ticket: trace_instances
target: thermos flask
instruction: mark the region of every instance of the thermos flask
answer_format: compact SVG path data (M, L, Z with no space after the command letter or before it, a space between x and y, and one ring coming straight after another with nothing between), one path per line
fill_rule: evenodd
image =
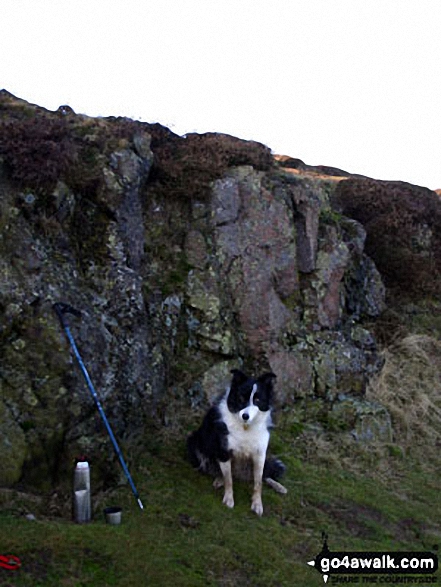
M90 484L90 470L89 463L84 460L77 462L74 473L73 492L73 511L74 521L78 523L85 523L91 521L91 507Z

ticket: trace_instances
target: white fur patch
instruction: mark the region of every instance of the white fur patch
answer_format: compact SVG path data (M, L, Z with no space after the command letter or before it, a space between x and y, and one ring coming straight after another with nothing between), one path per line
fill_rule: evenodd
M227 404L227 396L219 403L219 408L223 421L227 425L229 433L227 438L228 442L228 450L233 450L233 456L240 458L251 458L257 454L266 454L270 436L268 428L271 426L271 415L270 411L263 412L259 410L257 406L250 405L239 413L233 413L229 411ZM247 410L251 418L246 422L244 421L241 414Z

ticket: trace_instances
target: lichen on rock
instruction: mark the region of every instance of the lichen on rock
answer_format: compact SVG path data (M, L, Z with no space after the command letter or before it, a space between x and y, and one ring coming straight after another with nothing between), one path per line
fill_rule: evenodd
M50 112L0 92L0 351L2 355L0 421L0 439L6 455L0 485L24 484L36 489L70 482L71 458L84 450L97 465L101 486L112 481L108 439L104 430L96 426L94 406L51 305L62 300L82 311L81 320L70 317L72 331L115 431L135 461L141 438L151 417L171 425L167 411L173 411L176 426L212 400L228 383L230 369L239 365L252 372L271 370L277 374L278 404L291 412L312 401L320 413L327 413L335 430L349 422L359 439L386 434L387 414L365 403L366 386L382 366L375 335L375 323L385 310L388 284L394 289L409 268L384 267L383 244L391 245L387 259L411 258L413 264L422 259L425 280L439 285L439 227L433 219L441 217L439 200L420 191L415 211L407 187L404 192L405 215L396 230L381 236L381 227L392 223L386 204L403 189L322 167L313 168L294 159L274 157L266 146L215 133L180 137L158 124L139 123L123 118L95 119L69 112ZM398 231L402 222L413 239L404 244Z

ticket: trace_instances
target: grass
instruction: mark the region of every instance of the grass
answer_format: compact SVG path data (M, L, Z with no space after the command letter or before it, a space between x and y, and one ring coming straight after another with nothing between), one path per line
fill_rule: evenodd
M285 483L289 491L285 497L264 488L264 517L258 518L250 510L250 486L237 483L235 487L235 509L229 510L221 504L221 493L212 488L211 480L193 471L185 461L183 440L155 442L138 471L132 471L146 508L142 511L138 508L128 486L124 485L106 496L102 505L120 504L123 508L123 523L117 527L107 526L99 511L91 524L79 526L67 520L38 517L36 521L29 521L12 508L0 514L0 554L14 554L22 559L22 567L14 572L0 569L0 586L13 585L19 587L119 586L148 585L189 587L242 585L261 586L324 585L321 576L305 563L318 555L322 545L322 532L328 533L330 550L368 551L431 550L441 538L439 486L434 473L404 459L387 482L378 480L373 469L362 474L343 468L301 459L295 446L285 442L285 432L282 425L275 433L274 445L283 452L282 456L288 467Z
M441 372L441 344L437 339L430 336L412 334L390 346L384 353L385 363L378 377L371 384L368 394L385 406L389 411L393 420L395 432L404 447L415 450L419 444L426 455L433 451L439 455L439 435L441 428L441 399L440 394Z

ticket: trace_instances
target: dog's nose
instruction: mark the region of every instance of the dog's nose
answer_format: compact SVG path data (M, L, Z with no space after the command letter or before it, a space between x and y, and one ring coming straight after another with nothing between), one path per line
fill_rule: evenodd
M245 412L245 413L242 414L242 417L244 421L247 421L249 418L249 414Z

